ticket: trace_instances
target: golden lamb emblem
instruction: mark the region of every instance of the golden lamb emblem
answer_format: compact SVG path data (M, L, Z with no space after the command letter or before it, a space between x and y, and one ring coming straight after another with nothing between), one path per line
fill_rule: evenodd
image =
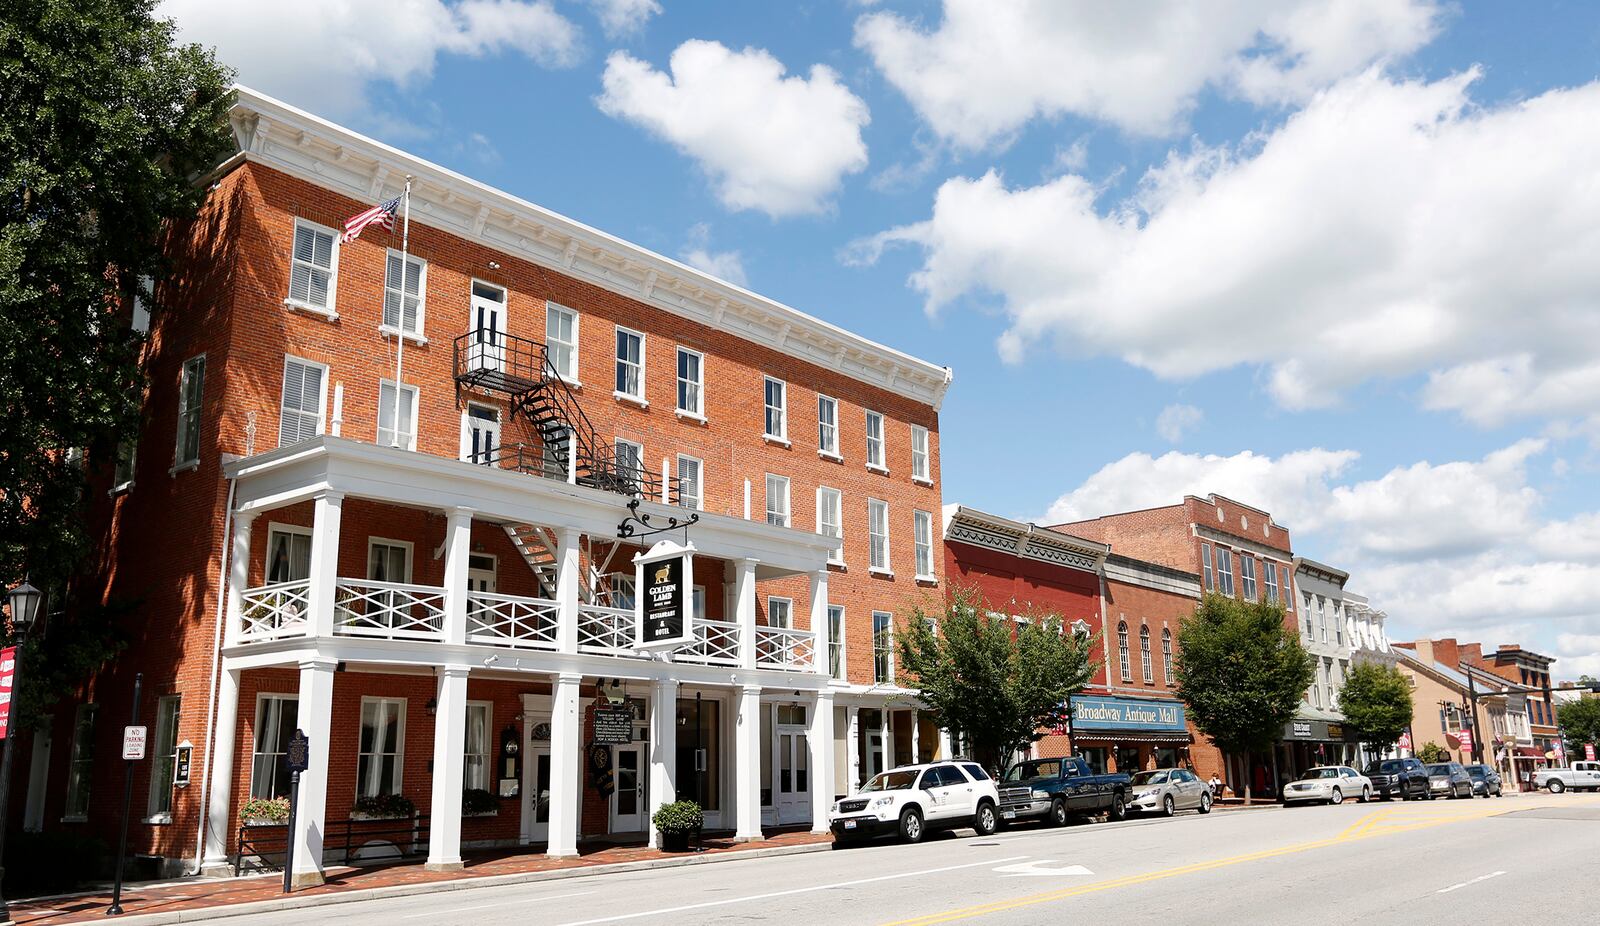
M655 577L654 581L658 584L666 584L669 580L670 567L666 563L658 566L655 572Z

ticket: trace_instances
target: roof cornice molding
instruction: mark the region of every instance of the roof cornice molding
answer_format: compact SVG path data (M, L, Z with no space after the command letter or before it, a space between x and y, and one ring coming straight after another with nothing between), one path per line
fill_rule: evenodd
M1029 523L1024 523L963 506L947 507L944 539L948 542L959 542L1060 566L1099 573L1103 568L1109 545L1076 537Z
M1297 571L1303 571L1338 585L1342 589L1350 577L1350 573L1302 556L1295 556L1293 562Z
M952 379L952 371L886 346L415 156L242 86L229 116L238 149L249 160L364 201L375 202L400 194L406 175L413 176L411 220L470 240L845 375L872 386L939 409Z

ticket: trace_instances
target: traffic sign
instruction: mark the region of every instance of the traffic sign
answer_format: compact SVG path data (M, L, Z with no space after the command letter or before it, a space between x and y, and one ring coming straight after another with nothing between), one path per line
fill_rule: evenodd
M141 760L145 758L147 738L147 727L142 725L129 725L124 727L121 758L125 760Z

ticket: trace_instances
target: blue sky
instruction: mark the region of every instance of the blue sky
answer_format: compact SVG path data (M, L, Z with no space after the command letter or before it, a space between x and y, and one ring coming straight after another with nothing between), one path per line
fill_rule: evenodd
M217 46L245 83L620 236L727 276L791 305L956 370L942 416L944 498L1024 519L1063 519L1172 501L1185 492L1217 491L1270 509L1295 535L1297 551L1352 571L1351 587L1389 612L1392 637L1453 633L1488 644L1518 641L1561 657L1561 674L1600 673L1600 155L1600 7L1590 3L1280 2L1017 3L931 2L693 3L662 0L348 0L336 10L304 0L223 4L165 0L187 37Z

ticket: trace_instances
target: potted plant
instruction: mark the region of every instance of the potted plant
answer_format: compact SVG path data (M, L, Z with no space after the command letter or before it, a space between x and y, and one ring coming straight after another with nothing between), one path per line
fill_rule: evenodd
M462 796L462 815L467 816L494 816L498 814L498 800L488 791L484 789L473 788L464 790Z
M357 798L351 813L352 819L391 819L409 817L415 813L415 805L410 799L400 794L381 794Z
M703 823L702 809L696 802L683 800L664 805L656 811L652 818L653 824L661 834L663 851L672 852L682 852L687 850L689 835L700 829Z
M275 798L251 798L242 805L240 814L245 826L283 825L287 823L290 815L290 803L287 797Z

